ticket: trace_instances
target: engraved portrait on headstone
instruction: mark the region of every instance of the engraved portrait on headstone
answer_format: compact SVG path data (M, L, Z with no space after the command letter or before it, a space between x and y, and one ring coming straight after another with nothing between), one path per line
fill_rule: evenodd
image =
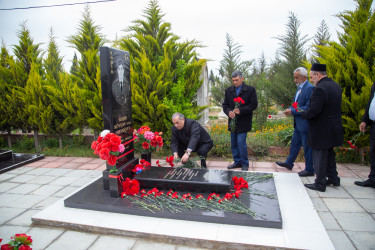
M129 69L126 70L125 68L128 64L125 63L124 59L120 57L116 54L114 52L113 56L114 68L116 72L115 72L113 76L112 89L112 93L116 102L121 105L125 105L127 104L131 94L130 91L130 85L125 74L126 71L129 71Z

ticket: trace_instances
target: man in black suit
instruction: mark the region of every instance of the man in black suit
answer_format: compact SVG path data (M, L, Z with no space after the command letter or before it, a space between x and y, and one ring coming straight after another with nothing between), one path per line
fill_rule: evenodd
M232 73L232 78L233 86L227 88L225 92L225 97L222 105L224 113L229 117L228 122L228 129L231 133L231 147L234 163L228 167L228 169L239 168L247 172L249 165L248 154L246 140L247 134L250 130L251 132L253 112L258 106L256 91L254 87L247 85L243 82L244 78L239 70ZM237 108L235 108L235 103L234 98L240 97L244 102ZM230 121L236 117L236 127L235 131L231 131Z
M374 83L371 88L371 92L369 100L367 106L365 110L365 114L363 115L361 125L360 123L359 130L362 132L366 132L366 128L367 126L371 126L370 135L370 173L367 180L365 181L355 181L354 183L359 186L367 187L371 187L375 188L375 122L374 124L375 118L375 101L374 97L375 83Z
M206 160L208 152L213 148L213 142L207 131L197 122L191 119L185 118L183 114L179 113L174 113L172 116L172 121L174 126L171 127L172 132L171 145L171 149L175 159L181 158L181 162L184 163L189 159L191 152L197 152L201 159L201 166L206 169Z
M302 111L301 116L309 121L308 135L308 142L312 149L313 163L314 171L316 175L315 183L311 184L304 184L307 188L324 192L327 185L340 186L340 181L336 167L334 147L342 145L343 141L343 131L341 113L342 90L338 84L330 78L327 77L325 64L313 64L310 71L310 81L316 86L311 96L308 110Z

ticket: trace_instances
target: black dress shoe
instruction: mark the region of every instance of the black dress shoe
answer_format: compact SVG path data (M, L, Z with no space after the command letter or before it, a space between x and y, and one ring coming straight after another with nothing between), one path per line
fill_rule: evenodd
M366 187L370 187L375 188L375 183L369 179L366 179L368 180L362 182L360 181L355 181L354 184L359 186Z
M276 161L275 163L280 166L289 169L287 170L292 170L293 166L291 166L287 163L286 162Z
M304 184L304 186L312 190L316 190L321 192L325 192L326 190L326 188L320 187L320 188L318 187L314 184Z
M233 163L233 164L227 167L227 169L242 168L241 164L237 163Z
M330 179L328 179L326 183L326 185L331 185L332 184L334 186L340 186L340 181L336 182L334 182Z
M301 170L298 174L299 176L304 177L310 176L314 176L314 173L304 170L302 172Z

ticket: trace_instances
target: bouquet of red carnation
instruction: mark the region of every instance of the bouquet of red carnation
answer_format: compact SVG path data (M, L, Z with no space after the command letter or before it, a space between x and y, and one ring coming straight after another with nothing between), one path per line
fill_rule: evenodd
M7 244L5 244L1 245L1 250L29 250L33 249L29 246L33 243L32 242L31 236L29 236L25 234L15 234L12 238L11 236L11 241ZM3 239L0 239L0 244L2 240Z
M138 181L139 180L127 178L122 182L123 190L122 194L121 192L121 197L123 197L126 195L133 195L133 196L139 193L140 189L140 185Z
M163 145L163 138L161 137L162 133L156 132L152 132L150 128L147 126L143 126L138 129L139 130L134 130L133 134L134 140L135 138L135 143L141 143L142 147L144 151L143 153L146 153L151 152L152 147L157 148L161 148Z
M91 147L94 151L94 154L99 155L99 156L102 160L106 160L109 165L113 166L115 165L117 160L117 156L121 153L124 152L125 148L123 144L121 142L121 137L112 133L111 134L109 130L103 130L97 140L92 143Z
M234 110L235 109L240 107L240 104L244 104L245 103L243 99L241 97L237 97L235 98L234 99L235 106ZM235 117L231 119L230 124L231 132L235 132L236 130L236 126L237 114Z

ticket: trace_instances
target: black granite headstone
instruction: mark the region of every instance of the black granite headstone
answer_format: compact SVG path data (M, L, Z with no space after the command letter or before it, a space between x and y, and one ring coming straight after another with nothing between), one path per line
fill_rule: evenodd
M101 77L102 93L103 115L104 128L122 137L122 143L124 143L125 149L124 153L118 156L116 167L119 168L129 161L134 158L133 132L132 121L131 97L130 74L130 69L129 54L128 52L106 47L100 47L100 59ZM107 164L107 169L111 169L113 167Z
M24 165L44 158L44 155L40 154L32 154L14 153L10 150L1 150L0 148L0 174L6 172Z
M134 168L134 162L138 162L138 158L134 159L134 148L132 120L130 73L129 53L128 52L106 47L100 47L100 54L101 81L102 91L103 119L104 125L104 129L108 130L117 135L121 136L123 144L125 148L124 152L118 156L116 164L118 171L117 173L112 173L112 175L119 175L124 169L131 171L130 166ZM115 185L110 185L109 171L113 167L107 163L106 169L103 173L103 188L106 190L110 189L112 198L121 193L121 184ZM128 164L130 167L126 167Z
M140 173L132 178L138 180L142 188L155 188L167 190L170 189L176 190L198 192L208 192L222 193L229 192L231 186L232 172L230 171L223 172L218 170L198 169L179 168L151 167L151 168Z

